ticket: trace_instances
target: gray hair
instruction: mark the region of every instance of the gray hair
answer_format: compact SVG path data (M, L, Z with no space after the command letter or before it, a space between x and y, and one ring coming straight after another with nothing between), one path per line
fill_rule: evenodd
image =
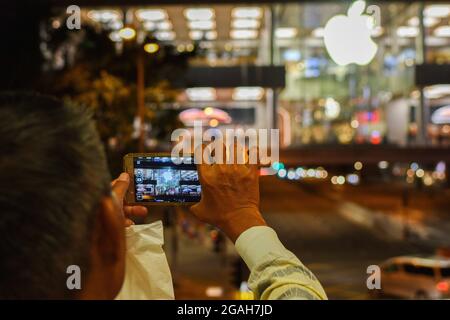
M110 191L110 177L103 148L90 113L86 108L67 104L53 98L36 94L2 93L0 97L0 240L0 299L31 299L67 298L73 294L66 288L66 268L70 265L79 265L84 279L89 269L89 259L93 225L100 199Z

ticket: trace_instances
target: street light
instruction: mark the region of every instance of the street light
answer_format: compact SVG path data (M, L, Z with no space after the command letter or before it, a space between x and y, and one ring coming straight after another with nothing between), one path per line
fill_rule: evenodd
M119 30L119 35L122 39L129 40L133 39L136 35L136 31L132 28L130 27L126 27Z
M148 53L152 54L157 52L159 49L159 45L156 43L148 43L144 45L144 50Z

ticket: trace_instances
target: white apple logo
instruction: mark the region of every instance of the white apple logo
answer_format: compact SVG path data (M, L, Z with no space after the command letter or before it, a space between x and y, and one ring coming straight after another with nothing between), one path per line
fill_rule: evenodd
M348 9L347 16L343 15L338 15L331 18L327 23L324 29L324 40L327 51L333 60L339 65L344 66L353 63L360 65L367 65L374 57L378 48L371 38L371 34L373 27L373 17L363 14L366 5L365 1L359 0L353 3Z

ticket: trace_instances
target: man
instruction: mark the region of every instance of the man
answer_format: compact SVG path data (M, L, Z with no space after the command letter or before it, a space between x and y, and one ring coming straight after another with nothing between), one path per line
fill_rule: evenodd
M123 206L123 199L129 184L129 176L123 173L111 185L104 152L90 115L85 109L65 104L56 99L32 94L1 94L0 99L0 178L2 182L0 189L0 299L36 299L62 298L85 299L113 299L118 293L124 280L125 254L124 227L133 223L127 217L134 215L146 215L146 208L138 206ZM192 207L192 211L201 220L219 227L236 245L237 250L251 269L250 286L258 299L324 299L326 295L314 275L291 253L285 249L278 239L275 232L267 226L259 211L258 169L253 165L199 165L199 173L203 190L201 202ZM66 285L67 269L71 265L78 265L83 272L81 290L68 290Z

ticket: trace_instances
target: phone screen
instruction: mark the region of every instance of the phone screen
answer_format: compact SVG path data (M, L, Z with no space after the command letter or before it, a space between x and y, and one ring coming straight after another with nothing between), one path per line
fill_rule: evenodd
M201 188L195 163L193 157L181 158L182 163L178 164L174 163L170 156L137 156L133 158L134 170L135 202L184 203L200 202L201 194Z

